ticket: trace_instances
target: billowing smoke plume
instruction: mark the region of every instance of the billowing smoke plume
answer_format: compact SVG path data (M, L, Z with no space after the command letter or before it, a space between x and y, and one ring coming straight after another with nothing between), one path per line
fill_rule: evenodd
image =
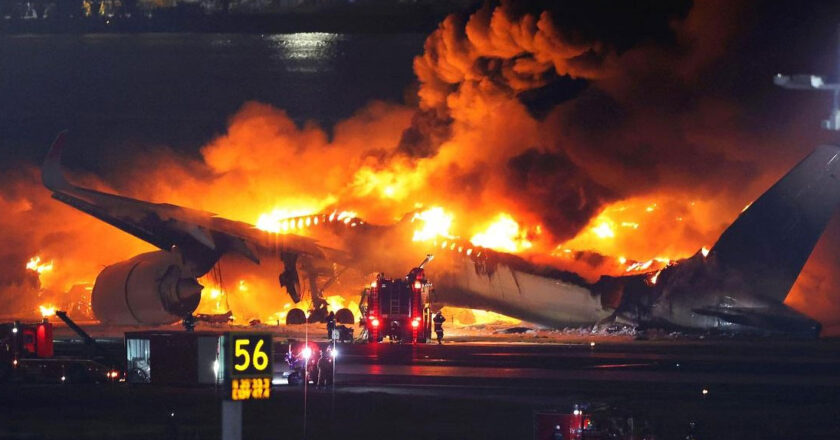
M734 63L726 48L738 41L735 24L743 22L746 10L730 2L585 2L585 6L563 1L506 2L485 4L473 13L449 16L426 40L424 53L413 62L418 81L416 105L373 102L328 131L311 122L299 127L281 110L262 103L246 103L230 120L227 131L202 149L199 158L180 156L165 148L154 148L126 161L105 178L111 189L133 197L183 205L248 222L333 209L352 210L373 223L391 223L418 209L440 205L455 215L451 233L469 240L504 213L518 221L520 238L534 244L528 257L594 273L596 269L619 271L636 260L685 257L711 244L738 212L812 147L791 124L768 127L749 118L725 67ZM2 178L0 205L11 214L2 220L0 261L8 262L0 277L0 299L37 294L38 275L23 267L33 255L55 262L55 279L41 273L41 286L63 293L75 282L92 281L101 266L135 255L149 246L53 201L39 185L36 170ZM814 263L808 266L791 302L809 312L799 293L805 284L838 285L824 280ZM87 181L103 189L95 178Z

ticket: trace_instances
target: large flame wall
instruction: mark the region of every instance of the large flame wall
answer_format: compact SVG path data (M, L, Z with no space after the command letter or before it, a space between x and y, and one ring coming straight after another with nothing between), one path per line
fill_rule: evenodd
M555 2L503 2L449 17L426 40L424 53L413 61L418 83L416 104L372 102L328 131L312 122L297 126L282 109L248 101L230 120L226 132L202 148L197 160L160 147L102 180L87 174L74 177L90 186L139 198L203 209L270 229L285 217L335 210L351 210L371 223L392 223L408 215L423 215L414 238L421 241L456 238L577 270L588 277L631 270L636 262L682 258L709 246L742 209L819 141L819 135L801 133L814 112L783 111L789 122L767 127L744 118L747 110L735 92L720 81L732 59L725 47L740 41L736 24L746 20L746 8L727 2L621 4L592 11ZM37 167L28 166L0 180L0 243L0 298L6 311L36 313L40 305L58 303L74 285L92 282L101 267L149 249L148 245L53 200L40 185ZM829 324L839 301L833 296L835 231L819 247L787 302ZM288 308L286 297L278 297L267 310L248 296L254 289L281 296L273 282L241 279L224 286L231 308L243 318L275 319ZM223 311L211 279L200 311ZM34 271L25 264L34 256L53 263L52 271ZM340 294L357 295L358 289L344 285Z

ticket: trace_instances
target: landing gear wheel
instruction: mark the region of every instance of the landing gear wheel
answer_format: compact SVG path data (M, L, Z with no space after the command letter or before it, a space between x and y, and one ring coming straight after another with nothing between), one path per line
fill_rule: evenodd
M336 312L335 317L337 323L342 324L353 325L355 321L355 318L351 310L347 308L342 308Z
M298 325L306 323L306 315L304 311L297 308L290 309L286 317L286 325Z

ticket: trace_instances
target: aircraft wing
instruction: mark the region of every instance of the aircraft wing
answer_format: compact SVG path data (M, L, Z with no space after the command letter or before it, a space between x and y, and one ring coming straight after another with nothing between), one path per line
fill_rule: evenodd
M176 246L187 251L213 254L218 257L226 253L239 253L259 265L259 254L267 251L279 254L307 255L317 258L338 258L336 251L319 246L313 239L291 234L273 234L257 229L252 225L219 217L212 213L163 203L152 203L72 185L65 177L61 167L61 158L67 132L61 132L53 143L42 167L42 183L53 193L52 197L141 239L163 250L169 250Z

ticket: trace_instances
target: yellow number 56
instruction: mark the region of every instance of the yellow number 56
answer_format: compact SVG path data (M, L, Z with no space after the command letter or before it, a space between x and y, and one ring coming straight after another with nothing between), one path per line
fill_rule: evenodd
M235 357L238 358L243 357L243 362L233 364L236 371L245 371L250 366L252 359L254 368L258 370L263 370L267 367L269 360L267 353L262 350L265 340L259 339L254 348L253 355L252 357L247 348L251 341L246 339L239 339L235 341Z

